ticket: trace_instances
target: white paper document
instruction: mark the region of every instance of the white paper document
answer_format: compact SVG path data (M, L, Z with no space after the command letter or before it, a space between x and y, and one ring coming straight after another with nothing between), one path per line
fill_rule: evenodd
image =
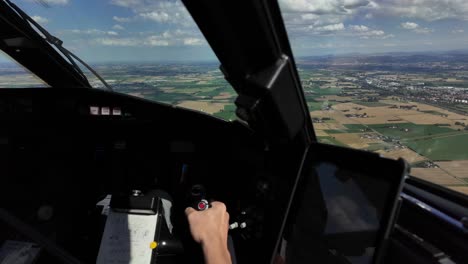
M120 213L110 210L106 223L102 239L98 256L96 263L101 264L125 264L129 263L134 264L150 264L153 250L150 246L154 239L157 223L157 214L153 215L141 215Z

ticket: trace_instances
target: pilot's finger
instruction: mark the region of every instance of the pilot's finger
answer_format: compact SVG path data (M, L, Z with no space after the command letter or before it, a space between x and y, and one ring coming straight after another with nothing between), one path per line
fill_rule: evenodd
M230 217L228 212L225 213L225 217L224 221L226 226L228 226L229 229L229 219Z
M216 202L212 202L211 205L211 207L216 209L226 211L226 207L224 203L215 201Z
M185 214L188 216L190 214L194 212L196 212L196 210L195 209L191 207L187 207L185 210Z

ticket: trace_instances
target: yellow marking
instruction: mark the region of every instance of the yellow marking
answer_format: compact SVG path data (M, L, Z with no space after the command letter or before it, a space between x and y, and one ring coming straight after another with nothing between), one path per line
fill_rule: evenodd
M151 249L155 249L158 245L158 243L154 241L150 243L150 247Z

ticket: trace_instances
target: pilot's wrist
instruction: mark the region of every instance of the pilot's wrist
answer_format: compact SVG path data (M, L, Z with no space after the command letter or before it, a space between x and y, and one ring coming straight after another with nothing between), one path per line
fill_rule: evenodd
M207 239L202 241L201 244L204 254L206 263L231 263L231 258L227 245L227 241L223 241L220 237L219 239L214 238L212 239Z

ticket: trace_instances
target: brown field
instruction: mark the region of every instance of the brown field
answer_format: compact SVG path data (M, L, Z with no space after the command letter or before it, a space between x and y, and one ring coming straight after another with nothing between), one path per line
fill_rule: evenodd
M319 130L315 129L315 132L316 136L331 136L328 134L323 130Z
M450 124L451 126L455 126L455 121L445 118L441 116L430 114L425 113L421 113L421 114L410 115L398 116L401 118L415 124Z
M386 106L382 106L384 107L374 107L368 108L364 110L364 109L358 112L366 113L370 116L374 116L378 117L385 116L403 116L419 114L421 113L415 110L395 109L390 108Z
M14 84L18 84L21 86L36 86L34 85L41 86L49 86L40 79L34 76L27 73L23 73L25 74L18 74L12 75L0 76L0 88L4 88L11 87L13 83Z
M394 159L403 158L409 163L413 163L425 160L427 159L410 149L406 148L407 149L400 149L388 151L380 150L376 152L380 153L380 154L385 157Z
M457 161L451 161L437 162L436 164L443 170L449 173L450 174L460 178L467 178L468 180L468 160L459 160Z
M463 80L461 80L454 78L447 78L447 82L454 82L452 83L459 82L463 82Z
M402 120L396 116L375 116L377 117L361 118L354 118L357 119L359 123L366 124L375 124L394 123L405 123L408 121Z
M354 97L346 96L329 95L321 98L315 99L318 101L335 101L339 102L355 100L352 98Z
M310 112L311 117L328 117L334 119L337 123L344 124L359 124L358 120L354 120L350 118L345 117L344 115L345 114L339 111L331 110L329 111L316 111Z
M354 103L339 103L333 106L333 110L325 111L315 111L311 112L311 117L328 117L333 119L337 123L320 123L314 124L316 131L319 136L330 136L343 143L353 148L361 149L369 147L371 143L382 143L381 141L365 139L361 138L361 133L350 133L328 134L324 130L344 129L343 124L372 124L395 123L432 124L438 123L443 124L449 124L452 129L464 128L463 127L454 125L456 121L468 123L468 116L457 114L441 108L425 104L410 102L403 102L392 100L391 97L379 101L391 105L416 105L414 110L394 109L387 106L377 107L370 107L364 106ZM412 175L437 184L445 186L454 190L468 194L468 188L467 184L468 176L468 160L456 161L436 162L440 168L416 168L412 169ZM426 160L427 158L422 156L410 149L406 148L387 151L383 150L376 151L382 155L382 156L395 159L402 157L410 163L414 163ZM331 100L340 101L352 99L352 97L327 96L322 98L324 100ZM344 116L347 114L362 114L367 113L368 118L351 118ZM436 114L425 113L421 111L435 111L448 116L443 116ZM360 111L355 108L362 108ZM420 111L416 110L418 107Z
M400 117L411 115L416 115L421 113L415 110L393 109L386 106L380 107L366 107L358 104L352 103L344 103L342 104L338 104L333 106L334 109L339 110L350 110L347 112L342 114L343 117L353 121L349 121L345 124L355 123L370 124L397 123L404 123L409 122ZM365 113L370 117L364 118L348 118L343 115L348 114L362 114ZM361 110L357 110L357 108L362 108ZM446 123L451 123L447 121Z
M195 110L205 112L211 114L218 112L223 109L226 104L227 103L214 103L207 101L183 101L176 106L178 106Z
M343 124L337 123L314 123L314 125L313 125L315 130L344 130L347 128L342 125Z
M411 175L440 185L458 185L465 184L467 183L450 175L444 171L439 168L414 168L412 169L411 170Z
M371 139L361 138L361 134L357 133L341 133L339 134L333 134L333 137L337 140L347 145L352 148L362 149L365 148L369 147L369 143L375 143L380 142L379 140Z
M232 97L233 95L227 92L223 92L218 95L213 97L213 99L228 99Z
M366 107L358 104L352 103L343 103L339 104L333 105L333 109L338 110L350 110L350 112L355 111L356 111L355 108L359 108L366 109Z
M458 192L460 192L468 195L468 186L448 186L448 188Z
M426 104L413 102L403 103L405 102L399 102L391 100L381 100L381 102L393 105L416 105L419 110L422 111L436 111L447 115L447 119L451 120L456 121L468 120L468 117L463 115L457 114L441 108L434 106ZM419 112L417 112L417 114L422 114ZM431 115L434 116L436 115Z

